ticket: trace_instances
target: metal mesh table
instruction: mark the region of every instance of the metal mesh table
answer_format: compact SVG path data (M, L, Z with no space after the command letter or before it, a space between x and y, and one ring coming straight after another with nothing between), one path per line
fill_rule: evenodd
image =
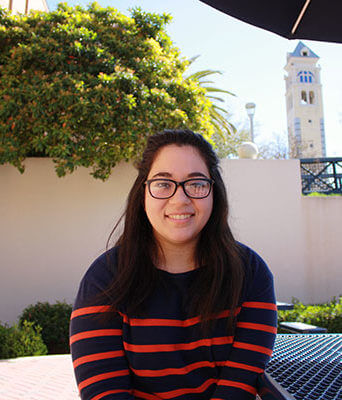
M260 397L265 400L342 400L342 334L290 334L286 335L277 335L273 356L260 383Z

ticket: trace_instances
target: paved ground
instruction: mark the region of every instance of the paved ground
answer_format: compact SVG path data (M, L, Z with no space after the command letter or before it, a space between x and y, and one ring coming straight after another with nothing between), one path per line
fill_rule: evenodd
M53 356L27 357L8 360L0 360L0 400L79 400L78 392L74 378L70 354Z

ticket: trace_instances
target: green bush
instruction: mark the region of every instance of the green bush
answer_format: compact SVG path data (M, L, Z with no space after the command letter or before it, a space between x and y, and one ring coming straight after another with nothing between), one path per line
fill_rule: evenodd
M341 196L341 193L331 193L327 194L319 192L312 192L310 193L305 195L305 197L326 197Z
M322 304L310 305L304 305L297 300L293 301L295 309L286 311L279 311L278 316L278 322L289 321L293 321L302 322L326 328L329 333L342 333L342 296L338 299L334 299L330 302ZM280 334L283 330L278 330Z
M130 18L113 8L103 8L94 2L85 9L79 6L71 7L64 3L51 12L32 12L27 15L12 15L6 10L0 9L0 164L10 163L23 172L25 158L33 155L51 157L55 163L57 176L63 176L79 167L91 167L94 178L107 179L113 167L121 161L138 159L149 135L167 128L188 128L199 132L209 139L216 129L210 114L214 105L206 96L207 91L194 79L183 77L190 64L180 53L166 32L166 25L172 20L170 15L144 12L138 8L132 9Z
M6 325L0 325L0 358L4 359L28 356L47 355L47 348L41 336L41 327L32 323L34 322L23 321L21 326L17 325L10 327Z
M54 304L51 304L47 302L39 302L34 305L31 305L24 309L19 318L19 325L22 325L25 320L30 321L42 328L41 336L48 349L48 354L66 354L70 352L69 345L69 324L72 307L71 305L64 302L58 302Z

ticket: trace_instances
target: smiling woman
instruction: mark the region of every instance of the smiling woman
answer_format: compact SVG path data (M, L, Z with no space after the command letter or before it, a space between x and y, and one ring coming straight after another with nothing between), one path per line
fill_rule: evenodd
M158 258L163 265L160 269L165 269L171 272L185 272L196 267L196 261L191 259L195 256L195 248L201 231L208 221L212 211L213 201L213 196L210 190L211 182L208 169L204 160L196 148L189 146L181 146L172 144L161 148L157 154L149 172L147 183L150 189L145 191L145 211L153 230L153 234L160 247ZM183 254L184 263L172 255L179 253L180 248ZM155 179L160 176L169 177L176 181ZM203 177L209 180L189 179L191 177ZM190 191L192 197L188 196Z
M186 131L166 131L150 137L138 169L138 175L128 196L123 233L113 248L94 261L82 281L75 302L71 320L71 349L77 382L82 399L189 399L193 400L254 399L257 392L257 382L271 355L276 332L276 310L272 275L262 259L249 248L235 241L227 223L228 211L227 198L216 155L210 145L201 135Z

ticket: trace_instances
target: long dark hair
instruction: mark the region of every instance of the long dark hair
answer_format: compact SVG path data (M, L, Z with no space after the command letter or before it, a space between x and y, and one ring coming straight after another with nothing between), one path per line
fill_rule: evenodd
M145 182L157 154L163 147L172 144L183 146L191 146L197 149L205 161L211 177L214 181L213 190L213 208L210 218L201 233L195 252L195 260L199 270L194 281L189 290L189 315L200 315L204 331L214 324L213 314L227 309L231 311L228 320L228 332L232 333L234 326L234 316L239 300L243 284L244 272L239 246L234 239L228 224L228 203L225 187L219 169L219 160L209 143L200 135L188 130L166 130L148 138L147 145L143 154L142 159L138 165L138 175L130 191L127 202L123 232L115 244L117 248L117 264L115 268L115 277L105 294L110 298L113 310L124 308L128 315L143 315L145 302L152 293L159 279L160 275L153 262L156 258L158 253L158 245L153 235L152 228L144 209ZM119 222L112 231L110 238L118 226Z

